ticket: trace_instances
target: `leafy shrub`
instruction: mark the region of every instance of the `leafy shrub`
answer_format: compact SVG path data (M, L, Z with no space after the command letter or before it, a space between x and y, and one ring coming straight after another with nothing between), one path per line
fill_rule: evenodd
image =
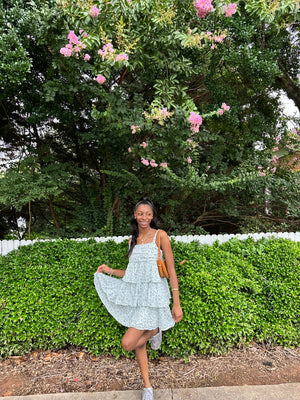
M262 239L257 242L250 238L245 241L232 240L219 246L221 248L237 255L250 263L256 271L253 277L257 282L260 287L260 291L255 300L258 306L258 311L259 323L256 328L256 336L259 341L264 340L273 343L284 345L299 345L300 317L300 243L296 243L285 239Z
M205 246L195 242L189 244L173 243L174 256L180 285L180 293L184 316L183 320L172 329L165 333L161 350L157 352L150 351L151 358L163 353L172 356L186 357L194 353L222 353L233 347L249 343L253 339L285 345L299 345L300 278L299 273L300 245L286 240L263 240L256 242L250 239L243 242L234 239L221 245ZM9 355L23 354L37 348L45 349L62 348L68 345L82 346L94 354L109 353L117 357L125 353L121 347L121 339L126 329L111 317L99 299L93 284L93 275L98 265L105 262L114 268L126 269L127 240L118 245L112 241L97 244L95 240L79 242L64 239L52 242L42 242L20 248L4 257L0 257L0 354L3 358Z

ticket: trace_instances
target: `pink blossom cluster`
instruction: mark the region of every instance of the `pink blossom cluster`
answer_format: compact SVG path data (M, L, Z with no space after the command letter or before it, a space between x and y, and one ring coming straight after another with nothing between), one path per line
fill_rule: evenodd
M68 35L69 43L64 47L60 48L60 53L64 55L66 57L70 57L74 52L77 56L79 54L82 49L86 48L86 46L75 33L74 31L70 31ZM85 31L83 34L83 30L80 30L79 33L82 34L82 38L84 38L88 36L88 35ZM86 56L90 57L87 53Z
M213 0L195 0L194 3L194 7L196 8L197 12L197 16L200 18L205 18L207 14L213 10L212 1ZM236 3L230 3L228 6L224 5L221 10L226 15L224 16L229 17L236 13L237 5Z
M277 172L276 171L276 166L275 166L272 168L269 167L265 170L264 171L262 166L259 166L258 169L258 174L263 177L266 176L268 170L269 171L273 173Z
M229 111L230 110L230 106L229 106L225 103L223 102L221 106L222 109L223 107L224 111Z
M191 130L194 134L195 133L199 132L199 128L202 123L202 117L198 114L194 112L191 112L189 117L188 120L190 122L191 126Z
M211 35L213 34L209 31L207 31L208 37L208 38L211 42L215 42L220 43L226 38L226 34L224 31L222 34L218 35Z
M104 45L103 48L98 50L98 54L101 55L103 61L106 59L116 62L121 61L128 61L128 55L124 53L115 55L115 49L114 49L112 44L110 43L108 43Z
M162 119L164 119L170 116L172 114L167 110L166 106L165 108L159 110L159 115L160 115Z
M128 61L128 55L126 54L118 54L115 59L116 63L118 61Z
M141 147L145 148L149 145L145 142L142 142L140 145Z
M89 12L89 14L93 17L97 17L99 14L100 11L94 4Z
M132 134L136 134L135 133L141 130L140 126L136 125L138 126L132 125L131 124L131 128Z
M103 75L99 74L95 79L99 84L103 84L106 80L106 79Z
M159 125L160 124L162 126L164 125L164 121L167 117L171 117L173 114L173 113L168 111L166 107L162 109L155 107L153 107L150 114L144 111L143 114L147 120L152 121L157 120Z
M143 158L142 157L141 162L143 165L148 166L150 165L152 167L158 167L158 166L157 162L153 159L150 161L147 159ZM167 163L165 162L161 163L160 164L160 165L162 168L166 168L167 167Z
M223 6L223 8L222 9L225 14L226 17L229 17L236 13L237 5L236 3L231 3L227 6Z
M258 166L258 172L260 176L266 176L267 171L269 171L273 173L275 173L277 168L275 164L277 164L279 157L276 155L274 155L272 159L273 166L271 167L272 166L267 167L264 171L262 166Z
M226 103L222 103L221 107L222 108L218 110L218 114L221 115L223 115L224 111L229 111L230 109L230 105L229 107Z
M103 62L105 58L111 58L115 51L112 44L110 43L108 43L104 45L103 48L98 50L98 54L101 55Z
M277 145L278 144L279 144L281 140L281 136L279 135L274 138L274 139Z
M194 2L194 6L197 10L197 16L200 18L205 18L208 13L213 10L212 1L213 0L195 0Z

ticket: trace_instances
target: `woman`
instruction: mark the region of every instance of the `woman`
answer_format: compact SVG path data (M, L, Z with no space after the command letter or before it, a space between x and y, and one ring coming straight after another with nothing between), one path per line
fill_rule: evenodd
M132 237L129 243L129 249L128 253L129 261L126 271L113 269L105 264L99 265L94 281L96 289L103 303L114 318L120 323L128 328L122 340L122 348L127 351L135 350L136 356L144 383L143 400L153 400L153 390L149 379L147 351L146 346L148 340L150 340L152 349L157 350L160 346L162 338L162 332L170 328L182 319L182 310L180 306L178 283L170 241L166 232L160 230L160 238L161 246L167 266L173 297L173 303L172 314L169 307L170 299L170 293L167 278L160 278L156 262L158 257L158 249L156 241L158 231L156 212L151 201L144 199L137 203L134 209L134 218L131 222L132 230ZM123 278L117 280L112 275ZM102 275L103 271L110 276Z

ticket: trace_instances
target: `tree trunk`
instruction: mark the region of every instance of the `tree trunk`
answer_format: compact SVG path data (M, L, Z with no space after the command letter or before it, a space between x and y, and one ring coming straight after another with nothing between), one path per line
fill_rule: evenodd
M282 88L286 93L288 97L288 98L293 100L299 111L300 109L300 87L296 85L287 72L282 64L278 61L278 65L283 74L282 76L277 78L279 83Z
M29 216L28 231L28 239L31 240L31 222L32 218L31 205L31 201L29 201L28 206Z
M60 229L58 228L60 227L58 222L56 218L55 211L53 205L52 196L50 196L49 199L49 206L52 217L55 225L56 229Z

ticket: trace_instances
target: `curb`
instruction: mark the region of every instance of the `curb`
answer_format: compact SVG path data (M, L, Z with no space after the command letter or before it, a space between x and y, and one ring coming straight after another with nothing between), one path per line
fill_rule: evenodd
M300 382L294 383L274 385L237 386L229 386L181 389L158 389L154 390L155 400L300 400ZM15 396L5 397L9 400L141 400L141 391L111 391L109 392L99 392L61 393L23 396Z

